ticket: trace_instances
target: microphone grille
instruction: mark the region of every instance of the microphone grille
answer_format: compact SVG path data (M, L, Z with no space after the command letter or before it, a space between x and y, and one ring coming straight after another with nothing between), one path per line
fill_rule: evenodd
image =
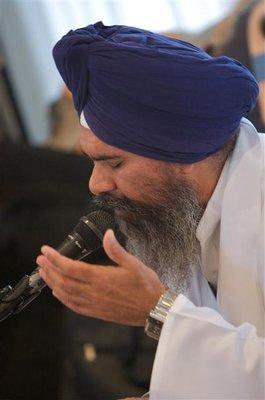
M89 248L90 250L94 250L102 245L102 240L105 233L108 228L115 229L115 221L113 215L112 215L104 210L96 210L82 217L77 225L75 226L74 231L79 234Z
M114 229L115 227L115 221L113 215L112 215L104 210L97 210L90 213L86 216L81 219L89 221L101 232L102 236L103 235L107 229Z

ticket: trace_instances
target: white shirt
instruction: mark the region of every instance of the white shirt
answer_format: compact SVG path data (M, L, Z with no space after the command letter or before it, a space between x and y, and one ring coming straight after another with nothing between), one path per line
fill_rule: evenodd
M193 399L230 399L249 399L256 400L265 398L264 385L265 375L264 360L264 318L265 314L264 297L264 147L265 137L258 133L248 120L242 119L240 132L235 149L225 165L218 183L198 227L197 236L201 246L201 267L194 270L193 280L188 298L183 295L178 296L169 313L161 333L152 374L150 392L150 400ZM217 286L217 301L214 297L206 280Z

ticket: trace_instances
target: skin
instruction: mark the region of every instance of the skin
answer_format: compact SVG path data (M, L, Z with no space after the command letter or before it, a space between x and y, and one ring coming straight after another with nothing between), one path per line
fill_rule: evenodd
M164 175L159 171L165 171L168 167L169 163L143 157L117 148L104 143L95 136L92 131L82 127L80 138L80 146L83 153L91 158L94 162L94 169L89 181L89 190L96 195L98 195L105 192L115 197L120 197L125 196L131 200L152 201L152 194L144 191L146 182L153 182L155 188L163 181ZM195 164L170 164L171 168L177 180L188 180L194 182L202 205L207 203L214 189L221 173L213 168L209 168L209 161L202 161ZM103 156L111 157L109 160L97 160ZM116 166L121 162L121 166Z
M80 314L118 323L137 326L144 326L151 309L155 306L165 289L154 271L124 249L115 238L113 231L108 230L104 237L103 244L106 254L119 266L100 266L72 260L61 255L56 250L44 245L41 250L42 254L37 259L37 263L40 267L40 275L51 289L55 297L72 310ZM96 195L106 193L119 198L125 196L130 199L151 202L158 186L164 184L166 171L170 167L168 163L139 156L119 149L102 142L88 129L82 128L80 140L80 146L83 153L94 160L94 169L89 182L89 189ZM217 183L221 171L211 165L208 159L194 164L170 164L171 173L173 173L177 181L183 180L191 182L198 194L201 204L207 203ZM154 192L150 189L150 183L153 184ZM148 182L148 190L145 188Z

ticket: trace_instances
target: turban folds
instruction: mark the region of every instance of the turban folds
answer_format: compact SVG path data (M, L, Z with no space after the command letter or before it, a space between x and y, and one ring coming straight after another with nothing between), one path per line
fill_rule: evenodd
M199 161L221 149L238 127L241 119L254 107L258 94L258 85L251 73L239 62L227 57L212 57L202 50L188 43L144 30L126 26L104 26L102 22L97 23L68 33L54 46L53 55L58 69L63 79L73 95L74 104L78 114L83 116L87 124L98 138L106 143L124 150L146 157L170 162L191 163Z

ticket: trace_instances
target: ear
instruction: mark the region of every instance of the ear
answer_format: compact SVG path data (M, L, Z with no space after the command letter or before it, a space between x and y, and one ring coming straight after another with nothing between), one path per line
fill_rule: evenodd
M187 179L192 179L197 176L197 174L200 169L201 162L197 162L197 163L188 164L176 163L173 164L173 163L170 164L171 170L175 176L176 178L181 180L182 178Z
M183 175L189 175L193 173L194 172L195 164L179 164L179 172Z

